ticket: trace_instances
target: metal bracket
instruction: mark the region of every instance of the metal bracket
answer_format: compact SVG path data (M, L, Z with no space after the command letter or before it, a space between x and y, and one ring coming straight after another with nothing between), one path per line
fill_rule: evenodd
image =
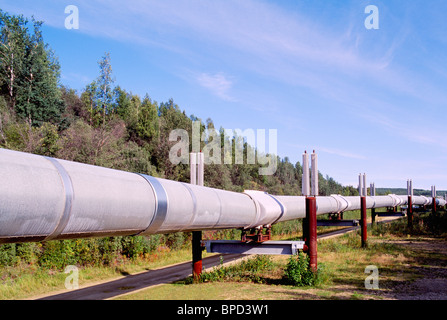
M242 232L241 238L241 242L251 242L260 243L271 240L272 235L271 234L271 225L269 225L265 227L265 231L263 234L264 227L260 226L256 228L248 229L243 229Z

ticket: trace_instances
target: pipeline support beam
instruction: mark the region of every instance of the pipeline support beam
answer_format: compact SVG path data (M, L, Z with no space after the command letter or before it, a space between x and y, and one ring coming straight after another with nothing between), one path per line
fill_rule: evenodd
M433 197L432 202L432 213L435 214L436 214L437 210L436 199L437 198Z
M316 211L317 213L316 198L314 197L306 197L306 214L307 228L306 237L304 241L308 251L307 253L309 257L309 268L315 272L317 271L317 224Z
M360 219L361 225L361 244L362 248L368 247L367 246L367 216L366 197L364 196L362 197L361 198L361 221Z
M408 197L407 218L407 224L409 229L412 230L413 226L413 210L412 197L410 194Z

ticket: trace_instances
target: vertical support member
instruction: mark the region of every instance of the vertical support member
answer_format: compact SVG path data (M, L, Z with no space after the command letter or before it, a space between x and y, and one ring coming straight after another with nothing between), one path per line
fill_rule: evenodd
M317 233L316 202L316 197L306 197L306 218L308 222L308 238L304 240L308 249L309 263L309 267L312 271L316 272L318 268L317 257Z
M202 231L192 231L192 255L193 273L193 277L195 281L199 280L200 276L202 272L202 248L201 244L202 236ZM190 153L190 183L199 185L203 187L204 175L204 154L200 152L201 153Z
M436 214L437 209L436 202L436 186L432 186L431 188L432 198L432 213L435 214Z
M408 199L407 218L407 224L409 229L412 230L413 226L413 206L412 202L413 192L412 180L410 179L411 180L407 180L407 191Z
M317 208L316 203L316 197L318 194L318 179L317 156L315 150L311 156L311 189L309 185L309 161L307 151L303 155L303 167L302 190L303 195L306 196L306 216L303 220L303 239L307 248L307 252L309 259L309 267L312 271L316 272L318 268L317 259L317 221L316 212Z
M375 183L370 183L370 196L373 197L376 195L375 188ZM371 208L371 217L372 225L376 224L375 223L375 219L376 215L375 208Z
M309 160L308 156L307 151L304 151L302 158L303 159L302 164L303 171L302 178L302 195L307 198L310 194L310 182L309 177L310 179L309 164ZM308 233L309 229L309 225L307 215L307 210L306 212L306 216L303 218L302 223L303 237L303 241L305 241L307 247L307 242L309 238Z
M359 175L359 189L360 199L361 217L360 221L361 227L361 247L363 248L367 247L367 218L366 197L366 174L361 175L360 173Z

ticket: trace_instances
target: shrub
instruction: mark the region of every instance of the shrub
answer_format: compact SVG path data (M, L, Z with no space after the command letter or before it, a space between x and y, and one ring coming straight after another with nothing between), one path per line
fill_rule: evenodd
M181 248L185 243L185 237L187 237L187 235L186 233L179 232L175 233L165 234L166 239L165 243L167 247L168 247L172 250L177 250Z
M16 250L16 244L4 244L0 246L0 264L1 266L14 265L17 261L18 259L16 255L17 251Z
M38 243L17 243L16 246L16 252L17 256L21 261L26 263L33 264L37 263L37 258L40 252L40 247L42 246Z
M309 258L304 256L303 252L299 252L297 255L293 255L290 257L284 273L284 278L285 282L291 285L296 286L311 286L316 284L318 276L318 272L312 271L309 267Z
M127 237L123 238L122 245L122 249L123 255L124 255L131 259L136 259L143 256L146 252L147 253L151 252L151 242L148 238L141 236L136 236L132 237Z
M99 245L98 239L75 239L74 242L74 247L73 251L76 256L77 264L79 266L89 265L91 266L100 265L100 259L101 255Z
M55 269L62 270L68 265L73 265L77 263L76 258L74 254L74 240L67 240L59 241L48 241L43 243L43 253L39 256L38 261L39 265L45 268L50 269Z

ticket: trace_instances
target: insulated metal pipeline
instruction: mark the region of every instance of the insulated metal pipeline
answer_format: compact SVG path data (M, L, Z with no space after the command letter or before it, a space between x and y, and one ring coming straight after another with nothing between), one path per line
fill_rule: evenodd
M0 243L6 243L60 239L130 235L144 235L185 231L240 228L250 228L273 224L277 222L302 218L305 216L305 197L293 196L275 196L259 191L247 191L240 193L205 187L143 175L4 149L0 149ZM360 197L344 197L335 195L326 197L317 197L317 214L332 213L360 209ZM374 208L406 204L407 196L383 196L367 197L367 208ZM413 204L431 204L431 198L413 196ZM445 205L445 200L437 199L438 205Z

